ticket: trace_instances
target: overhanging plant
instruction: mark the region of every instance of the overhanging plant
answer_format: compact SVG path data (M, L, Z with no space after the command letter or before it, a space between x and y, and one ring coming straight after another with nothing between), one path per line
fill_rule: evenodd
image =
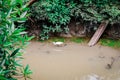
M26 32L24 32L24 27L23 29L22 23L26 21L26 17L28 8L27 9L25 3L24 5L24 0L1 0L0 3L0 80L17 80L16 76L21 76L25 77L25 79L29 76L28 75L32 73L28 68L29 72L30 73L26 76L24 76L23 72L21 72L21 68L25 69L21 63L20 64L22 57L23 52L22 54L23 49L28 42L31 38L27 37Z
M50 33L54 33L67 32L66 28L68 28L68 26L67 26L70 21L71 17L69 16L71 15L70 12L71 8L72 8L76 5L72 2L74 1L64 0L40 0L34 4L30 7L31 18L36 22L39 21L37 22L41 21L45 21L43 23L40 27L41 27L41 31L40 36L42 40L48 39L50 35ZM39 22L41 23L43 22Z

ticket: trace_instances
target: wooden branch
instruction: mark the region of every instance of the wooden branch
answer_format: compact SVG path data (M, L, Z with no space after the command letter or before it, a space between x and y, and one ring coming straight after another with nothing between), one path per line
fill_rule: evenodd
M39 0L30 0L27 4L28 8L30 6L37 1Z

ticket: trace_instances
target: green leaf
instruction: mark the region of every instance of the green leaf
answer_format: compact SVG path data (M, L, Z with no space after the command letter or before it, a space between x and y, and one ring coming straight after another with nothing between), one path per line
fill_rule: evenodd
M23 1L24 0L16 0L17 3L20 4L21 8L22 7Z
M15 56L17 52L18 53L20 49L20 48L16 49L10 56L11 57Z
M10 42L5 42L4 44L4 48L5 47L12 45L12 43Z
M23 12L20 16L20 18L24 18L26 16L27 12L26 10L25 12Z
M25 69L24 67L24 73L25 77L28 77L31 73L32 75L32 72L29 67L29 65L26 65Z
M35 37L33 36L29 37L26 37L26 40L29 41L33 39Z
M16 22L22 23L26 21L27 20L24 16L23 18L21 18Z
M14 22L12 22L11 26L11 30L13 33L15 29L15 25Z
M4 76L0 75L0 80L7 80Z
M23 65L19 63L22 61L18 60L14 62L14 65L17 66L22 67Z
M10 17L11 11L12 13L12 8L11 8L8 13L7 16L8 17Z
M24 31L22 32L18 33L21 35L28 33Z

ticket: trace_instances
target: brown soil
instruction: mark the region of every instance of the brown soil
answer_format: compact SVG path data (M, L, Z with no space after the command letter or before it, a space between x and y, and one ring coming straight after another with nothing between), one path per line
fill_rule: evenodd
M45 43L35 42L31 42L31 43L26 50L26 55L25 53L24 58L25 58L23 62L25 64L29 64L31 69L32 69L33 73L31 77L32 77L32 80L120 80L120 76L119 78L120 72L120 50L118 50L111 48L98 45L91 47L89 47L85 44L69 43L65 43L68 45L61 47L54 46L52 43ZM87 78L91 76L98 76L102 78L100 79L95 78L97 79Z

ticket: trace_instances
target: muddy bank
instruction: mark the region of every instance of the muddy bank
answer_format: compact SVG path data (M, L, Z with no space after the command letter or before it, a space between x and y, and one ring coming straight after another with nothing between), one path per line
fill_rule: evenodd
M24 64L28 63L33 71L32 80L120 80L120 76L119 78L120 72L120 50L113 49L111 48L98 45L93 47L89 47L85 44L67 43L66 44L68 45L61 47L57 47L55 46L51 43L45 43L35 42L31 42L31 43L26 50L26 54L24 55L24 59L25 58L23 62ZM112 61L114 63L111 65Z

